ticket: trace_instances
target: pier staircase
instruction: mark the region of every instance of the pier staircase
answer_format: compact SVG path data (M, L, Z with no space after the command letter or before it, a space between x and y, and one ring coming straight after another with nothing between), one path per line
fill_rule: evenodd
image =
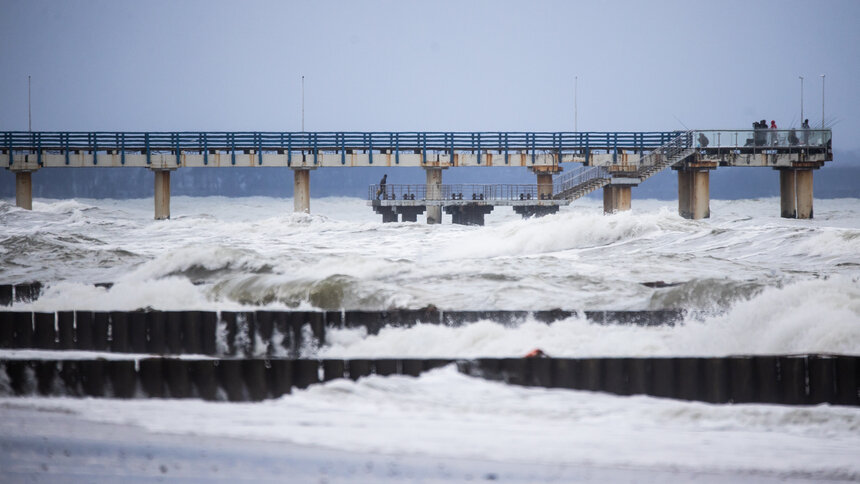
M635 173L642 182L654 175L694 154L692 131L685 131L657 149L651 151L640 159L640 168Z
M643 181L669 167L674 165L695 153L692 141L692 131L686 131L673 138L668 142L642 156L639 161L639 167L632 176ZM553 193L553 198L558 200L565 199L573 201L611 183L613 175L605 166L592 166L590 167L581 167L559 178L554 182Z
M609 184L611 180L611 176L609 172L605 167L600 166L582 167L561 177L554 182L553 199L565 199L573 201Z

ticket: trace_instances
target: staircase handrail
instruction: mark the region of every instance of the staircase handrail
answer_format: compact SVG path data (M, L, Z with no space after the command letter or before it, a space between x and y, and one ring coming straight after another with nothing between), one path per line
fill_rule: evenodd
M582 185L591 180L602 178L610 178L609 170L603 166L583 166L574 171L570 172L555 180L553 190L553 194L559 194L578 186Z

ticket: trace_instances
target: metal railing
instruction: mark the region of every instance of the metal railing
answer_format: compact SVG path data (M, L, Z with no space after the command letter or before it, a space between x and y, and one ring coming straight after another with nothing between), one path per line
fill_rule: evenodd
M606 167L600 166L591 166L589 167L583 166L560 177L554 181L554 194L560 194L584 185L590 181L598 179L609 178L610 175Z
M427 185L388 184L382 189L379 184L368 186L368 200L413 200L417 201L436 200L453 200L474 201L551 200L550 187L533 184L460 184L442 185L438 191L438 195L428 199ZM543 198L539 195L543 193Z
M670 162L675 158L679 156L685 151L691 149L693 146L695 135L693 131L687 131L681 133L677 136L665 144L640 157L639 164L643 167L659 166Z
M785 148L802 147L817 148L830 146L832 135L831 130L800 129L777 130L765 129L741 130L698 130L694 132L694 145L697 149L712 148L767 148L772 147Z
M410 150L455 151L548 151L558 152L587 149L648 149L658 147L678 134L674 131L666 132L33 132L12 131L0 133L0 149L27 150L57 150L196 151L268 150L325 151L355 150L396 151Z

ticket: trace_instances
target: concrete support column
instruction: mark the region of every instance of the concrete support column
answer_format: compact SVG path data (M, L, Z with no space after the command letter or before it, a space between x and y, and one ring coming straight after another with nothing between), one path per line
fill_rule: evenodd
M170 218L170 170L154 170L155 177L154 188L154 216L155 220L165 220Z
M15 172L16 178L16 206L28 210L32 210L32 173L28 171L22 171L18 172Z
M682 217L695 220L705 218L709 218L710 214L709 205L709 170L678 170L678 193L679 213Z
M684 170L678 170L678 211L680 216L684 218L691 219L692 217L691 197L692 189L692 172Z
M609 214L621 211L626 211L631 209L631 185L606 185L603 190L604 213Z
M786 218L797 218L796 179L795 170L787 169L779 170L780 186L780 201L781 217Z
M442 168L429 168L425 168L426 174L426 200L440 200L442 196ZM427 224L440 224L442 221L442 207L428 205L426 209L427 219Z
M796 188L797 210L797 219L809 219L813 218L813 170L796 170Z
M310 176L309 178L310 170L306 169L294 169L294 212L297 212L310 213Z
M552 173L537 173L537 192L539 200L545 200L552 199L553 189Z

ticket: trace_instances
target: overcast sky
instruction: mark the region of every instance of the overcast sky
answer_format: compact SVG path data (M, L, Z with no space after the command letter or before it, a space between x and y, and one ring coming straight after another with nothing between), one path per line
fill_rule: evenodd
M301 129L301 75L305 76L305 128L309 131L498 131L574 131L574 78L578 75L578 128L582 131L650 131L689 128L747 129L755 119L775 119L780 127L800 126L800 76L805 76L804 111L815 127L821 123L822 73L826 74L826 125L833 125L836 150L860 150L860 1L590 1L586 2L490 1L267 2L259 1L0 1L0 130L27 130L27 75L32 75L33 130L115 131L168 130L244 130L297 131Z

